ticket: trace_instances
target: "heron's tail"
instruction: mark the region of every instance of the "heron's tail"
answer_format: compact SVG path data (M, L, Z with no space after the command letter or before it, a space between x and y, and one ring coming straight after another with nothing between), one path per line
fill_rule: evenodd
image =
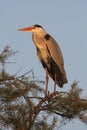
M68 83L68 82L65 71L64 72L64 73L57 76L56 80L57 84L59 87L63 87L64 84Z

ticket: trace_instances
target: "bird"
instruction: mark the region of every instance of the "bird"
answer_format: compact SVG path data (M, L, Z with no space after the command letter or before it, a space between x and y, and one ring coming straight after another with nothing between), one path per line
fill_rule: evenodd
M37 55L39 59L42 64L43 68L45 69L46 75L46 95L48 95L49 94L48 87L49 76L53 79L54 83L54 93L56 93L56 83L61 89L65 83L69 83L68 82L66 74L64 67L64 61L62 52L59 45L56 41L50 34L46 32L44 28L40 25L38 24L34 24L36 25L33 25L29 27L19 28L18 31L20 31L31 32L32 34L32 39L36 47L37 53Z

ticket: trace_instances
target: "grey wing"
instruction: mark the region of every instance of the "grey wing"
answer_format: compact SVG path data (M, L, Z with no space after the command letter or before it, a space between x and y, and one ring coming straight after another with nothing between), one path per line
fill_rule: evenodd
M64 72L64 62L61 50L59 46L56 42L51 36L49 39L49 40L46 41L46 44L50 54L52 58L58 66L63 74Z

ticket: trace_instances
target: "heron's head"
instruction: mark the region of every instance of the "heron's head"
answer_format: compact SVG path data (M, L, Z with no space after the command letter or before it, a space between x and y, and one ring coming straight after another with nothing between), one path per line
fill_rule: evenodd
M35 33L40 33L45 32L45 31L42 26L41 26L37 24L31 26L29 27L17 29L20 31L30 32Z

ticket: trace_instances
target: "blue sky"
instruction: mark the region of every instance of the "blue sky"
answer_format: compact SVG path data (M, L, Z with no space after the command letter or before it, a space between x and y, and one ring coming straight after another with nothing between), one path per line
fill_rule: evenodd
M13 49L19 51L19 53L11 59L9 60L17 63L12 65L7 65L7 68L10 73L15 73L22 67L23 67L20 73L22 73L26 72L31 69L33 69L35 74L35 77L37 77L42 80L45 80L45 72L37 58L36 54L36 50L34 45L32 41L31 34L29 33L17 32L18 28L30 26L34 24L39 24L43 26L47 32L51 34L56 40L59 44L61 48L63 55L65 63L65 67L69 83L65 86L63 90L68 90L71 84L74 80L79 81L79 86L83 89L83 93L82 97L87 95L87 75L86 77L87 71L86 69L87 65L87 58L86 60L87 54L87 0L53 0L55 1L47 0L42 1L40 0L37 1L33 0L4 0L0 0L0 50L2 50L7 44L11 46L12 48ZM77 120L76 120L72 123L68 124L61 129L64 130L72 129L81 130L83 129L86 130L87 128L85 125ZM50 78L50 80L49 86L51 90L50 84L52 86L53 82Z

